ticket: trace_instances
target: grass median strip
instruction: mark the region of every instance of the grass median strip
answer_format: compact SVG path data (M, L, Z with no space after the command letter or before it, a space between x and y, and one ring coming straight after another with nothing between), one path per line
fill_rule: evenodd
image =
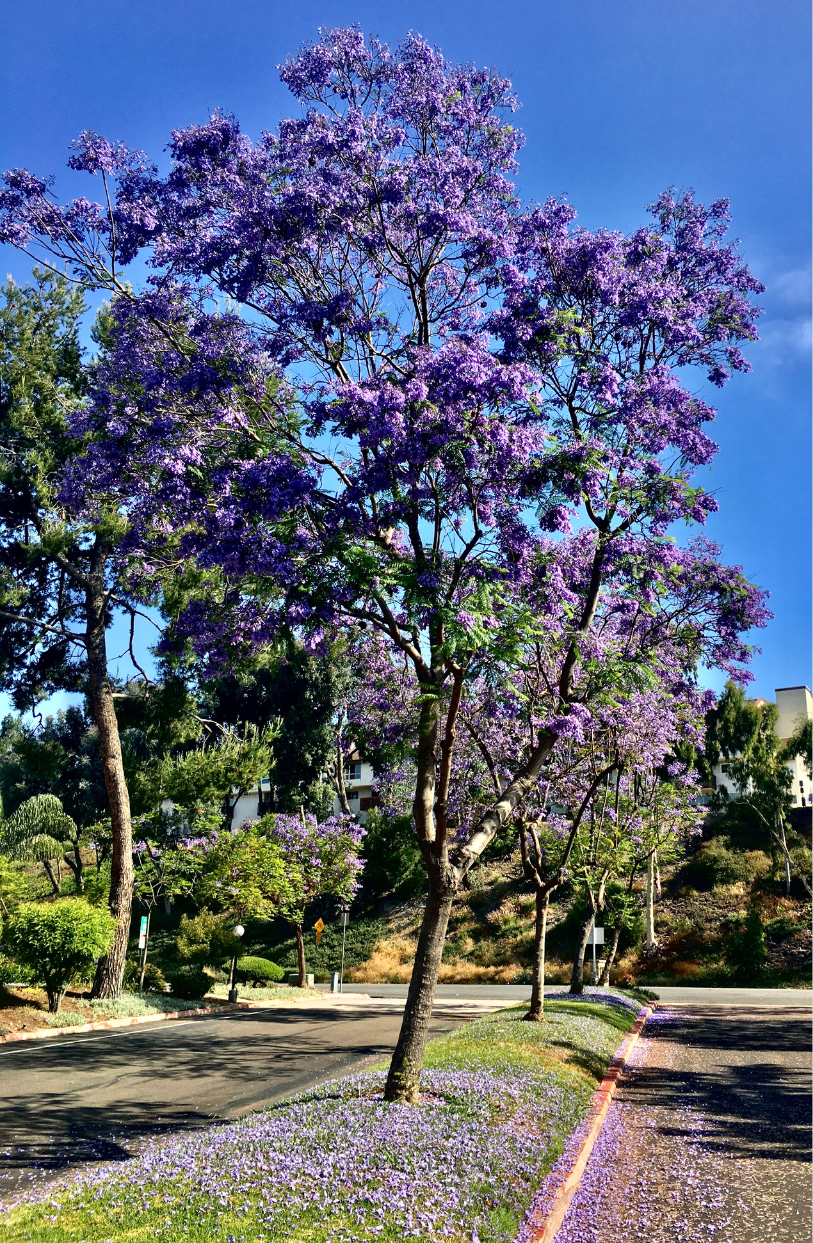
M423 1097L418 1106L383 1103L384 1070L374 1069L335 1081L230 1124L152 1144L128 1164L89 1169L63 1188L41 1191L9 1211L0 1238L45 1243L115 1243L152 1239L218 1243L402 1243L403 1238L460 1243L500 1243L511 1240L540 1183L587 1110L593 1092L639 1008L638 1003L615 994L549 1001L545 1024L523 1023L524 1005L481 1018L429 1043L422 1081Z

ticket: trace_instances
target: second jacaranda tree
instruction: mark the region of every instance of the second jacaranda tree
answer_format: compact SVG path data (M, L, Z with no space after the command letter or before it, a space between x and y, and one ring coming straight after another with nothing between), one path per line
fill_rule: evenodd
M402 1031L387 1084L388 1099L414 1099L451 902L467 872L538 779L541 766L574 713L583 724L590 713L589 687L611 696L618 677L594 677L595 622L615 574L623 574L632 636L670 600L670 627L684 617L695 638L693 657L735 668L748 654L741 636L766 618L761 595L736 571L716 565L714 549L676 550L665 533L676 520L701 521L715 503L691 478L716 450L703 429L715 412L686 388L683 377L696 366L720 385L731 368L747 368L738 347L756 336L751 295L760 288L725 237L728 206L666 194L654 205L650 222L631 236L578 229L565 202L523 208L512 184L521 142L509 83L492 71L452 65L414 34L393 49L348 29L326 31L281 69L302 111L253 143L227 114L171 135L169 172L162 176L144 157L89 133L80 137L70 164L103 180L101 201L58 205L47 183L23 170L8 174L0 205L1 236L69 270L81 283L111 292L114 344L76 431L89 442L82 468L65 481L64 503L78 509L118 496L131 518L131 589L146 598L159 575L205 570L207 593L187 606L178 630L214 669L292 629L313 649L346 627L371 626L414 671L421 693L414 739L414 824L427 870L428 895ZM460 710L485 665L503 668L548 620L540 608L558 592L559 661L535 742L476 824L449 826L449 789ZM128 288L122 269L143 251L152 273L142 293ZM559 559L556 540L576 523L579 535Z

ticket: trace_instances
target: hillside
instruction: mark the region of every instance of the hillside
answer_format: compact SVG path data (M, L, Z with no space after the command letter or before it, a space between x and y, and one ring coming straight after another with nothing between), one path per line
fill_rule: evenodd
M620 958L611 973L613 981L628 980L643 984L731 983L733 971L725 959L750 907L757 907L764 930L767 958L761 983L809 986L811 966L810 906L799 893L786 900L771 873L771 859L761 852L731 852L743 878L700 888L690 882L704 882L689 865L667 871L662 878L662 895L656 906L657 947L649 955L643 950L643 924L622 940ZM515 856L494 866L482 868L473 888L460 894L453 911L440 974L441 982L525 982L531 965L534 899ZM406 982L409 978L420 923L421 899L399 902L391 898L374 905L375 918L386 931L368 957L349 970L346 978L359 982ZM547 980L561 983L569 979L581 913L572 891L565 890L550 911Z

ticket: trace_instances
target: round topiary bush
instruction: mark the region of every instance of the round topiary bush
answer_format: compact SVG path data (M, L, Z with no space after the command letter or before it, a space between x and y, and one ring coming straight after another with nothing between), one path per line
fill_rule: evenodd
M284 980L285 972L276 963L263 957L245 956L237 961L236 968L238 976L247 981L253 981L255 987L260 982L276 983Z
M201 1000L209 990L212 984L211 977L198 967L182 967L169 978L173 996L186 1000Z

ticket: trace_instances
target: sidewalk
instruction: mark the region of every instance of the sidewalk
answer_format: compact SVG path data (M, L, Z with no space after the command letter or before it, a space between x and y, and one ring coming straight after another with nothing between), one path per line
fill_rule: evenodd
M555 1243L694 1243L711 1239L718 1243L811 1243L810 1155L810 1015L804 1008L766 1009L694 1006L656 1012L631 1059L630 1067Z

